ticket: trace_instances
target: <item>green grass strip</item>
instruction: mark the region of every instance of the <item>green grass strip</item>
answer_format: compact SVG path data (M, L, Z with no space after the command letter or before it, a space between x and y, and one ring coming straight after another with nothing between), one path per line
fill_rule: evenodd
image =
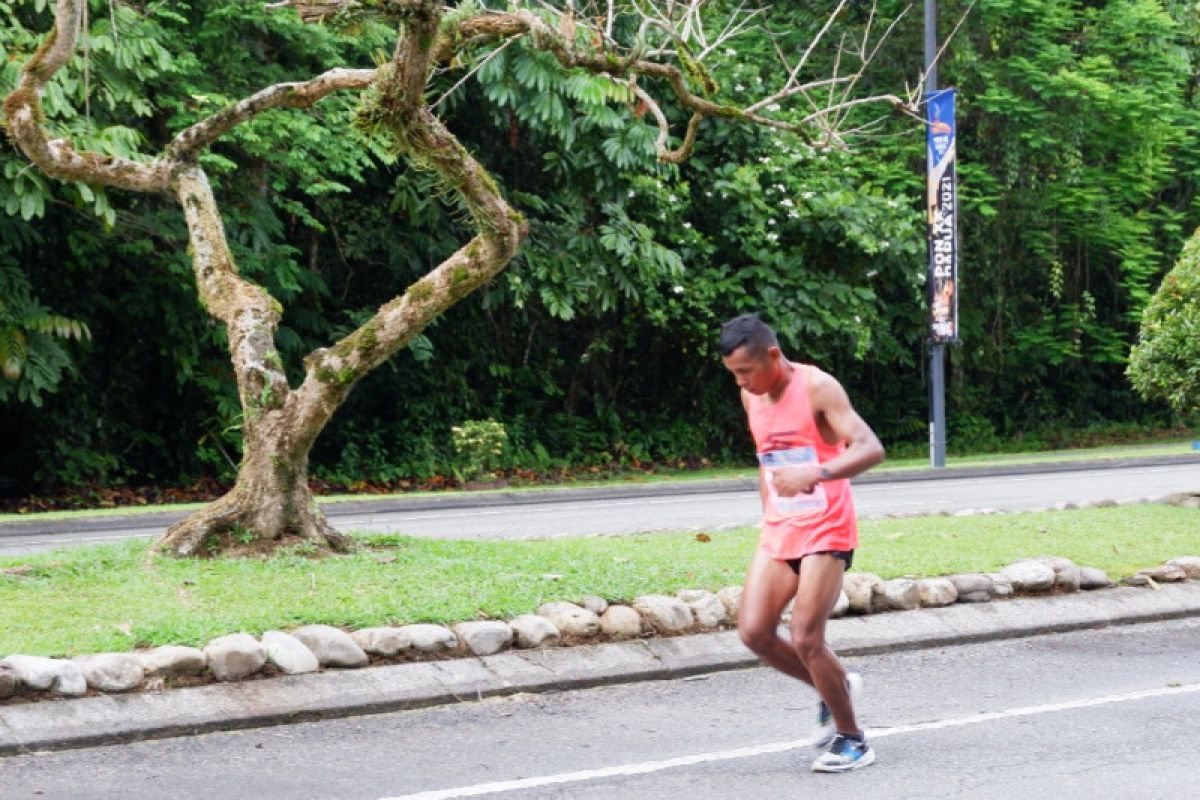
M367 546L354 555L313 560L294 550L267 560L178 561L161 557L149 559L144 541L0 558L0 631L0 656L13 653L62 656L172 643L199 645L216 635L239 631L254 633L315 622L356 628L423 621L448 623L481 617L508 618L535 610L539 603L596 594L611 600L629 600L640 594L738 585L757 540L754 528L712 532L704 542L694 532L507 542L430 540L396 536L362 536ZM927 517L863 521L855 568L885 577L937 575L968 571L994 571L1023 556L1060 555L1120 577L1175 556L1200 554L1200 511L1158 504L1117 508L968 517Z

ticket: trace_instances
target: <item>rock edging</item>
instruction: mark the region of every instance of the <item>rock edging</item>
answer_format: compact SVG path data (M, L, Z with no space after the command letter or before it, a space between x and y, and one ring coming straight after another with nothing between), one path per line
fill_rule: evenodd
M700 589L640 596L627 605L589 596L578 603L556 602L540 605L537 614L523 614L512 620L474 620L447 626L427 624L376 627L349 632L327 625L308 625L289 632L268 630L259 639L244 632L217 637L201 648L170 645L132 653L107 653L60 659L14 654L0 661L0 702L152 690L191 683L236 681L276 674L300 675L324 669L351 669L379 663L493 655L509 649L528 650L605 641L677 635L734 628L741 600L741 587L726 587L715 593ZM902 577L885 581L868 573L848 573L833 616L874 614L886 611L944 607L958 603L979 603L1007 597L1064 594L1115 586L1101 570L1076 565L1066 558L1046 556L1016 561L995 574L971 573L920 579ZM1182 556L1136 573L1121 583L1155 589L1162 583L1200 579L1200 556Z

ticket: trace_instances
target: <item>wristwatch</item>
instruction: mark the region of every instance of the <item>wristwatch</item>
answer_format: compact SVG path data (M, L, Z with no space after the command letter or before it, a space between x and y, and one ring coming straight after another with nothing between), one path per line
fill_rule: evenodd
M833 479L832 473L825 467L820 467L819 474L820 480L825 481Z

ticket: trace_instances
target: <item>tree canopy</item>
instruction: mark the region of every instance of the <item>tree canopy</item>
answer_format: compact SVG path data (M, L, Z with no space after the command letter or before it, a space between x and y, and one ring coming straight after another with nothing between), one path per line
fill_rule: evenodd
M735 403L710 347L715 324L741 310L760 309L777 326L790 353L837 371L888 444L924 440L922 142L919 128L891 113L853 155L722 117L708 118L686 164L657 162L654 114L616 86L554 69L546 53L517 40L479 64L436 72L429 100L531 225L529 237L511 266L412 340L406 352L363 379L312 450L315 474L340 484L417 479L447 469L452 425L489 416L505 422L511 467L734 457L747 447ZM963 203L962 348L951 352L950 445L985 449L1006 438L1103 424L1177 424L1165 405L1139 401L1122 375L1148 297L1196 224L1195 9L1182 4L979 0L940 65L942 82L959 86ZM0 152L0 346L6 347L0 391L8 447L0 455L0 492L17 494L96 482L180 482L206 475L228 478L239 461L244 412L228 362L226 331L198 310L184 221L171 198L47 180L12 148ZM470 224L429 173L403 165L377 140L353 136L357 100L335 93L310 112L279 108L235 128L198 158L222 204L230 249L244 275L266 289L285 308L274 337L290 386L301 380L301 358L360 327L390 295L460 246ZM266 86L310 77L347 64L370 68L392 50L393 28L365 18L348 27L304 24L298 16L232 0L192 0L146 7L92 2L85 37L71 63L46 86L43 113L78 148L120 157L160 151L182 130ZM781 85L776 47L792 55L825 24L822 14L780 3L763 13L787 36L731 42L707 68L721 100L746 105ZM0 91L8 94L50 23L46 0L0 0L8 25L0 31ZM920 19L903 18L857 89L870 96L911 82L920 66ZM873 22L868 8L851 4L827 35L832 43L899 14L903 6L883 4ZM829 74L836 48L813 53L812 75ZM667 106L677 146L688 114ZM943 3L944 20L958 20L965 4Z

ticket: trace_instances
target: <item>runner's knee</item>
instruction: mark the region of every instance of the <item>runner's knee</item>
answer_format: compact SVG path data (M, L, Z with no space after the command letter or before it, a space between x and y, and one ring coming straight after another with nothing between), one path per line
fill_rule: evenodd
M777 635L775 624L764 624L758 621L739 620L738 633L743 644L752 651L757 653L771 646Z
M827 650L823 630L800 626L792 631L792 646L801 660L806 662L814 658L819 658Z

